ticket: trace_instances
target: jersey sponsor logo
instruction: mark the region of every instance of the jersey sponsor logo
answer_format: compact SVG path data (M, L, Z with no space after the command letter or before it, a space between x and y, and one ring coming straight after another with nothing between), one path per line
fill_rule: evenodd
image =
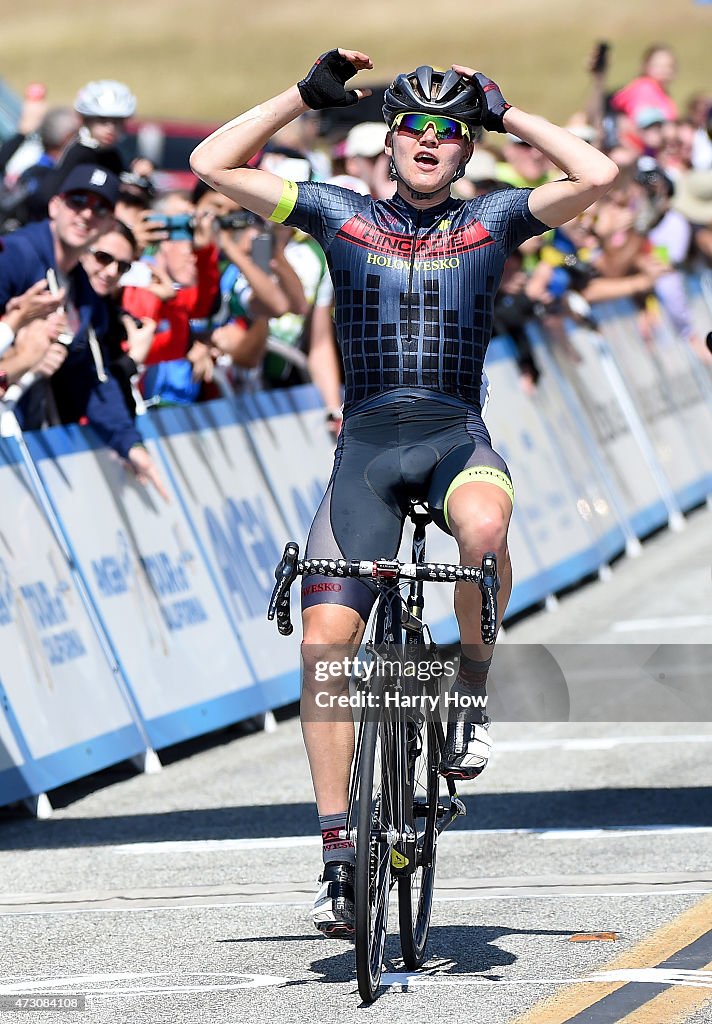
M415 255L421 262L441 258L452 258L493 243L493 239L481 223L474 221L452 231L443 230L438 233L426 235L415 240L412 235L385 231L358 214L345 223L339 231L337 237L347 242L370 250L375 253L410 261L414 253L415 242Z
M342 589L342 584L337 582L322 582L312 584L306 587L302 588L302 594L304 598L316 593L333 592L340 592Z
M461 262L459 257L449 257L440 259L424 260L416 259L413 263L414 272L424 271L453 270L458 268ZM410 268L410 261L400 258L395 258L381 254L369 252L366 259L367 264L398 270Z

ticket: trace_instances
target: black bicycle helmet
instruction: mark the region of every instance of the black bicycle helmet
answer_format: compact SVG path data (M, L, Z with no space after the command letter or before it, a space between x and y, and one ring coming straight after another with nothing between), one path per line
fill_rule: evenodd
M465 78L453 70L443 72L435 71L431 66L419 66L415 71L397 76L385 92L382 112L387 125L391 127L396 115L407 112L419 112L443 115L458 119L473 128L481 126L483 112L486 102L482 88L476 79Z

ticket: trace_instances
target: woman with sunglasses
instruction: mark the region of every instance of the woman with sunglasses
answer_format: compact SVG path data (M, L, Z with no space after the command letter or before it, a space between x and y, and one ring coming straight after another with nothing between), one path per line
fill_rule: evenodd
M364 559L395 557L410 499L427 500L435 519L457 539L462 564L480 564L485 551L495 552L500 569L499 622L512 587L506 538L514 494L506 463L494 450L480 413L483 361L492 331L494 299L508 256L526 239L570 220L607 191L619 171L613 162L571 133L507 103L495 82L471 68L456 64L443 73L425 65L397 77L384 94L385 146L397 194L382 201L324 183L288 181L246 165L276 131L308 110L354 105L370 91L345 87L353 76L374 66L366 53L337 48L321 55L302 81L217 130L194 151L190 163L199 177L258 215L312 234L325 250L336 294L335 318L345 377L344 417L332 477L310 532L305 557ZM317 575L303 591L303 729L320 819L325 867L314 908L314 922L325 934L348 938L353 932L353 845L338 834L344 828L354 739L352 722L322 720L314 699L326 686L315 679L316 661L328 645L359 645L376 593L367 582L344 580L338 586ZM453 691L468 695L479 717L450 721L441 773L459 779L474 779L487 764L490 744L483 704L492 649L481 641L479 591L462 584L454 594L463 651ZM462 175L481 129L512 134L542 151L564 173L564 179L530 188L508 188L462 202L451 195L451 185ZM330 695L349 692L346 675L329 680Z
M144 361L152 343L157 324L148 318L138 318L124 312L121 306L122 288L121 279L129 270L138 253L136 240L130 228L121 221L115 220L107 232L98 237L82 258L82 264L95 293L104 298L109 318L109 328L104 338L109 354L109 369L119 383L130 413L135 415L136 407L131 381Z

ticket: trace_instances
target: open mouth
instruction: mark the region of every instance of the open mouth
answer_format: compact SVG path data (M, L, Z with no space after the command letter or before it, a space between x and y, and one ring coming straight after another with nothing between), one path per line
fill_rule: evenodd
M438 167L439 161L433 155L424 152L416 155L414 159L417 164L422 167L427 168Z

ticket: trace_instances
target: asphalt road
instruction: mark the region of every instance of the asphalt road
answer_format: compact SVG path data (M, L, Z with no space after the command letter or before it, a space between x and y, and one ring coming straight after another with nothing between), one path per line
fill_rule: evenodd
M690 680L706 677L703 646L710 642L710 512L692 515L683 535L662 534L645 545L643 557L618 563L609 582L594 584L564 598L555 613L542 612L508 628L503 643L519 656L544 643L567 680L570 720L498 721L492 728L496 755L482 778L464 788L469 815L441 839L428 964L417 978L402 973L393 901L383 994L371 1008L359 1004L351 945L319 936L308 918L320 862L315 813L298 723L289 717L270 733L233 729L165 755L161 773L138 776L123 765L52 795L56 813L44 822L0 811L0 1021L16 1021L16 1001L86 996L86 1010L34 1010L29 1020L54 1022L233 1022L245 1019L438 1022L443 1019L528 1024L581 1024L710 1022L712 993L712 757L712 717ZM627 685L644 699L641 717L615 715L615 698ZM695 652L679 686L665 686L688 649ZM672 626L675 651L659 651L664 629L649 622L663 619ZM558 1001L541 1010L541 1001L557 994ZM587 693L602 693L603 710ZM666 680L658 678L667 653Z

